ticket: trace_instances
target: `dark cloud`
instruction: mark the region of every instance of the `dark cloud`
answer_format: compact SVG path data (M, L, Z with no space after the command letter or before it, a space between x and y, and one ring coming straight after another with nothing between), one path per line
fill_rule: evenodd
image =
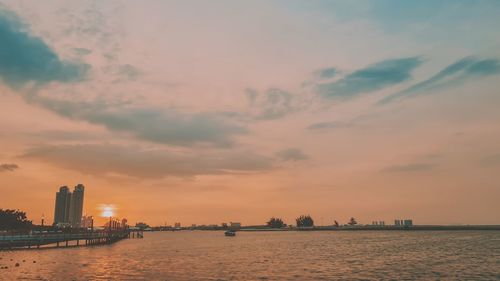
M4 163L6 164L0 164L0 172L12 172L20 168L19 167L17 164L10 164Z
M386 104L396 100L400 100L426 93L433 90L447 87L459 85L469 79L476 78L498 74L500 73L500 61L497 59L480 59L476 57L469 56L459 60L451 64L430 78L421 82L415 84L399 92L388 96L378 102L378 104Z
M0 4L0 77L5 83L14 88L20 87L29 82L34 82L40 84L47 83L53 81L68 82L80 80L84 78L90 66L82 63L77 63L61 60L58 56L43 40L28 33L28 27L20 21L18 17Z
M419 57L407 57L409 58L390 59L379 62L349 74L337 81L329 83L322 83L317 85L317 91L320 96L327 98L339 97L340 98L349 98L357 96L364 93L372 92L407 81L411 78L411 72L423 62Z
M427 171L431 170L435 168L435 164L423 163L409 163L411 164L396 165L387 167L382 170L382 172L418 172Z
M307 160L309 157L301 150L297 148L289 148L284 150L283 150L276 153L276 155L280 160L285 161L296 161Z
M103 176L111 174L118 174L138 178L160 178L169 176L180 177L191 177L199 175L206 175L262 172L272 169L273 165L272 159L246 151L234 152L225 151L216 153L196 152L177 152L161 149L148 150L135 146L123 146L107 144L88 144L86 145L60 145L35 147L27 151L22 157L38 160L62 167L93 175Z

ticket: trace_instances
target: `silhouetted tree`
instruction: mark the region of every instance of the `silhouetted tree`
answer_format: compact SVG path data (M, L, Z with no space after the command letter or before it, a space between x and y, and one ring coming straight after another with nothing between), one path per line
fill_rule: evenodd
M334 225L337 227L339 227L339 225L338 221L334 220Z
M267 222L266 223L267 225L272 228L281 228L285 226L287 226L286 225L281 218L277 218L273 217Z
M297 218L296 217L296 221L297 227L310 227L314 226L314 222L311 216L309 215L303 215Z
M28 229L32 227L32 221L28 220L25 212L19 211L21 210L0 209L0 230L11 230Z
M135 224L135 228L136 227L143 230L147 228L149 228L151 227L147 224L143 222L139 222Z
M354 217L351 217L350 221L347 223L352 226L353 226L357 224L357 222Z

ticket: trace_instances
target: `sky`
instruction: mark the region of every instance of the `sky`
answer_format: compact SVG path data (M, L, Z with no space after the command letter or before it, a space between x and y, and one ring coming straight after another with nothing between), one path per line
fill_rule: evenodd
M98 217L100 204L114 204L118 216L155 225L217 224L233 221L246 225L263 224L271 217L280 217L290 224L301 214L310 214L318 225L330 225L335 220L345 224L352 216L362 223L385 220L388 225L395 219L413 219L415 224L500 224L500 60L500 1L385 1L38 1L10 0L0 2L0 208L23 209L35 223L53 220L55 193L61 185L85 184L84 213Z

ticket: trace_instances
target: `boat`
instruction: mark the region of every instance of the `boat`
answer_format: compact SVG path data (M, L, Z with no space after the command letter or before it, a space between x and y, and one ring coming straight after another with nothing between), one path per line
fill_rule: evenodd
M224 232L225 236L235 236L236 234L237 233L233 230L229 230Z

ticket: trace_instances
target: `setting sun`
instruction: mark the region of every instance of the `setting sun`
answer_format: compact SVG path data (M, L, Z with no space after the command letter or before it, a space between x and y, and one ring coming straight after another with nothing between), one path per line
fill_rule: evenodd
M115 216L116 207L113 205L106 205L102 204L99 208L101 211L101 217L106 217L106 218Z

